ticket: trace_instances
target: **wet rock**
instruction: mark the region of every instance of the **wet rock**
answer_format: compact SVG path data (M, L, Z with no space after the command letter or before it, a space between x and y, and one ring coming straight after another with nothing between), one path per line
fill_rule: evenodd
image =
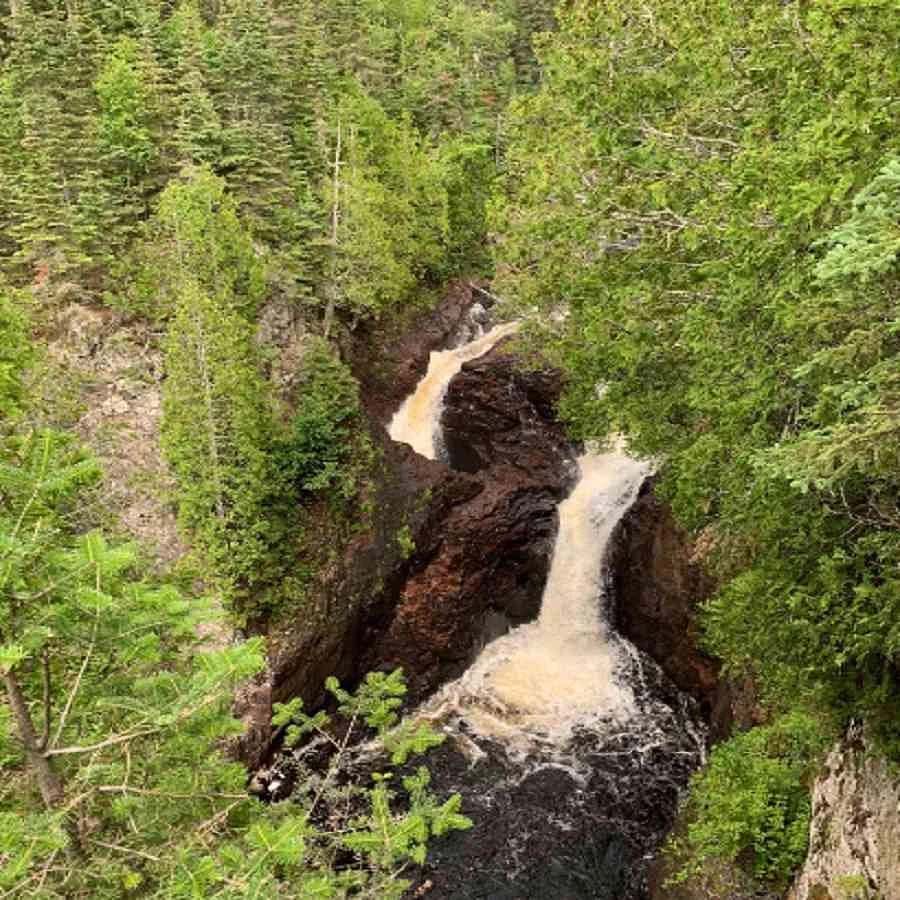
M415 540L417 549L385 631L373 633L364 657L369 668L404 667L412 696L420 698L447 680L461 674L483 644L486 623L499 613L510 624L534 619L539 609L557 524L558 495L552 488L534 482L508 467L487 485L472 477L466 479L477 493L470 500L454 508L433 534L418 534Z
M332 675L351 683L379 664L371 655L372 642L389 627L396 604L413 562L399 537L407 528L412 539L423 547L435 543L443 522L454 507L471 499L479 490L478 484L414 453L409 447L392 443L378 424L370 421L371 434L382 460L375 479L368 527L335 551L335 559L311 588L306 604L274 625L258 624L255 630L266 632L269 653L266 672L239 694L235 712L244 724L244 733L232 750L249 768L256 768L265 760L274 738L270 724L274 704L300 696L308 709L323 703L325 679Z
M712 594L716 584L696 560L690 540L677 526L668 507L655 496L651 478L631 509L623 518L612 541L608 563L614 600L613 623L617 630L654 659L680 689L688 692L700 702L710 726L710 738L714 742L724 739L736 728L746 728L761 721L763 714L756 701L754 686L748 682L732 682L720 678L720 663L699 649L697 614L700 603Z
M556 420L555 407L562 390L561 373L552 369L531 369L501 344L484 357L465 364L448 388L441 420L444 452L449 463L454 469L474 473L503 464L527 474L533 479L551 484L569 481L574 475L573 450L562 425ZM559 473L561 463L565 471Z
M457 449L448 454L454 477L471 485L472 496L439 519L439 529L414 533L415 552L386 629L373 633L364 659L370 667L404 667L413 697L421 697L447 680L462 673L487 638L496 636L508 627L537 617L558 524L557 507L575 478L574 453L553 413L560 389L560 379L545 372L520 370L518 360L499 348L482 358L466 364L449 385L442 422L448 444ZM458 451L466 446L479 464L461 467Z
M460 373L464 389L451 384L447 404L452 414L467 404L453 428L457 440L477 446L483 465L477 473L456 471L446 464L425 459L405 445L392 442L374 420L370 427L381 459L370 504L372 511L369 527L345 547L311 593L309 607L268 632L269 662L268 672L246 691L237 709L247 728L236 754L252 767L262 762L273 737L266 724L274 704L300 695L309 707L323 701L322 683L330 674L352 683L370 670L404 668L412 700L420 698L463 671L487 639L537 615L557 529L557 505L570 488L575 472L573 453L552 413L561 384L545 372L519 372L508 354L496 353ZM447 339L465 318L458 294L451 292L449 313L432 316L437 323L417 347L429 347L438 334ZM502 397L514 411L497 434L497 447L491 446L490 427ZM383 392L366 400L373 420L389 395ZM416 358L425 363L428 355L417 351ZM409 361L400 359L397 364L403 370ZM391 411L403 399L396 396Z
M405 398L411 393L420 379L426 372L431 352L457 346L488 320L482 299L470 283L460 280L449 285L439 303L417 314L398 326L392 325L397 331L385 333L376 326L359 328L344 348L344 354L361 386L363 401L373 417L386 424Z

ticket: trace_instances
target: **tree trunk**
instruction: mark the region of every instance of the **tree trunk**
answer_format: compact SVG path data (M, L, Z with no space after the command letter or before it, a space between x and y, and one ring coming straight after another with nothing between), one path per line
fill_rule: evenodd
M25 698L14 674L10 672L3 676L10 705L16 721L18 733L24 747L28 764L36 776L43 801L48 809L58 808L62 804L64 797L64 789L62 781L41 749Z
M334 171L333 180L333 198L331 216L332 283L330 286L329 296L324 319L324 338L329 338L335 312L335 304L337 287L335 283L335 263L337 255L340 218L340 175L342 148L342 124L339 120L338 124L335 154L333 166Z

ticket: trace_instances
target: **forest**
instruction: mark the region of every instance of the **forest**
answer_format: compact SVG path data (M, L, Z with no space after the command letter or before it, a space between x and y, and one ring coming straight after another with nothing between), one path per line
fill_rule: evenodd
M714 746L683 802L688 824L667 845L677 890L721 862L736 865L754 885L781 897L808 855L812 786L827 750L850 728L861 728L895 777L900 756L900 18L896 0L655 0L3 0L0 11L0 898L404 898L433 845L471 827L464 795L432 792L427 759L444 735L403 715L404 674L376 671L352 686L328 679L326 706L305 710L299 699L275 706L273 724L289 747L315 738L330 742L330 763L301 783L290 802L260 803L229 749L242 727L233 714L234 692L266 669L273 622L315 627L311 596L337 551L369 529L380 458L347 347L405 328L455 280L483 284L503 318L524 320L521 344L564 375L558 414L574 442L624 435L631 453L655 461L655 486L717 586L699 611L702 646L733 680L753 682L760 723ZM133 399L143 444L121 448L94 396L107 375ZM350 734L379 746L377 769L345 776ZM66 345L65 331L99 328L115 359ZM270 338L276 313L303 337L294 357ZM176 521L165 539L147 523Z

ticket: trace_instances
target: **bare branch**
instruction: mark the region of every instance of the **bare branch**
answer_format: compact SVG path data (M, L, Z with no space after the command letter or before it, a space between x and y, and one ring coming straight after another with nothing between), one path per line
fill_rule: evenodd
M161 858L145 852L115 844L112 844L97 840L91 839L92 844L108 849L149 860L157 863L161 861Z
M81 684L84 675L92 655L96 640L99 623L99 608L97 608L92 633L91 641L80 668L74 684L68 698L60 719L53 741L54 746L58 745L68 717L73 705Z
M47 758L58 756L86 753L90 753L111 746L119 745L136 739L158 733L163 730L159 728L153 728L115 736L89 746L72 746L48 750L44 755Z
M468 285L472 291L482 295L495 303L503 303L502 298L499 297L469 281Z
M51 724L52 711L51 706L51 677L49 653L45 646L42 651L41 657L42 667L42 699L44 710L44 722L42 734L40 739L38 745L41 750L45 749L48 743Z

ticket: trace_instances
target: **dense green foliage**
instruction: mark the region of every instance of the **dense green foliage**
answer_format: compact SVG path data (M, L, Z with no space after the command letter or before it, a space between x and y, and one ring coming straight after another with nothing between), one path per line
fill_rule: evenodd
M244 796L242 774L210 748L234 728L226 709L233 683L262 664L255 642L203 654L195 626L213 613L150 570L137 548L103 534L97 463L70 436L41 428L29 405L29 311L39 309L44 324L73 299L143 323L164 350L162 446L175 477L181 525L203 557L202 582L245 620L301 608L311 561L299 559L306 512L364 522L366 472L374 458L354 378L330 341L366 323L404 315L427 287L458 275L496 275L496 292L533 317L542 346L568 373L562 411L580 438L625 432L635 452L660 460L660 489L705 550L721 587L703 611L705 641L731 671L753 676L774 711L801 707L836 723L862 718L888 751L900 754L900 363L900 136L900 25L894 0L661 0L647 8L620 0L560 4L558 28L542 0L183 0L179 2L11 0L0 32L0 648L6 689L0 738L3 890L60 896L398 896L403 864L421 861L428 837L465 824L455 807L430 798L424 774L406 780L407 816L386 779L359 791L368 814L325 835L315 788L298 807L263 810ZM764 880L783 880L802 855L808 805L804 787L820 743L807 719L793 715L720 746L694 790L688 866L738 857ZM329 685L342 717L371 726L397 763L433 744L433 735L394 727L403 685L396 676L376 676L355 697ZM289 388L269 378L276 353L259 326L269 307L286 308L298 334ZM326 716L306 716L295 702L276 717L292 738L329 736L338 765L348 749ZM76 866L73 845L103 863ZM332 864L352 852L355 863L335 875ZM396 542L405 554L415 549L401 527Z
M768 725L750 730L716 747L705 770L695 777L688 812L690 820L684 846L675 845L671 852L689 859L676 880L683 880L705 869L712 859L749 859L754 876L783 888L790 875L805 858L808 843L810 812L809 784L826 740L816 720L801 714L793 714Z
M652 11L618 0L565 4L558 31L541 41L542 87L513 105L505 184L494 205L499 292L521 307L546 312L536 327L570 377L562 408L577 434L591 438L624 431L635 451L660 460L660 487L682 523L698 535L722 587L704 609L705 640L731 671L753 676L773 708L807 707L837 722L863 718L888 752L900 753L900 507L900 137L900 20L893 0L730 3L707 0L655 3ZM721 747L695 796L699 819L692 835L695 853L734 856L756 846L756 872L783 877L802 855L801 766L767 757L768 730Z
M95 297L105 288L122 289L122 262L161 189L187 164L205 165L224 178L240 215L274 262L270 281L293 297L323 307L332 297L352 315L370 314L409 299L417 275L470 267L470 260L455 254L440 210L460 176L444 147L461 138L493 148L501 115L518 79L509 52L525 40L512 19L518 10L444 0L324 4L309 0L233 0L213 6L196 2L109 5L98 0L80 4L21 2L11 5L0 88L4 113L0 146L0 183L4 192L4 268L23 282L36 277L54 287L74 277ZM489 183L494 171L478 173Z
M898 404L897 131L900 26L892 2L660 3L652 15L637 15L629 3L573 3L540 51L546 78L541 92L516 105L506 193L496 207L502 291L526 305L567 306L569 324L556 335L557 355L572 377L563 408L576 429L587 437L625 431L635 451L663 459L662 487L683 523L704 534L724 585L705 614L710 646L732 666L756 674L773 699L819 694L845 716L865 715L894 730L900 694L898 484Z
M351 461L354 448L354 437L359 428L361 411L357 384L346 365L338 359L325 341L316 339L306 348L301 375L300 396L286 437L280 450L283 461L282 470L292 483L307 491L332 490L348 499L354 495L356 486Z
M173 181L162 194L158 212L149 227L154 265L149 267L150 293L163 315L168 314L166 344L167 378L164 387L163 447L181 486L178 502L182 521L209 556L223 593L240 607L266 603L263 592L284 573L279 559L290 556L284 546L295 520L273 448L276 437L275 412L262 375L260 353L255 338L254 316L263 284L261 267L222 181L204 169L187 172L184 181Z
M21 297L16 297L0 286L0 367L0 421L11 421L20 412L26 400L26 394L23 375L29 364L32 356L32 349L27 336L28 319Z
M229 713L235 685L259 671L264 662L259 639L214 649L203 639L219 616L210 604L152 576L134 545L110 542L96 526L98 464L66 434L28 427L19 368L0 385L3 409L17 408L23 421L7 416L0 439L0 667L6 702L0 709L0 887L6 895L51 898L190 897L399 897L407 885L398 875L406 864L424 862L428 838L469 826L456 795L441 803L429 792L426 768L402 779L402 789L391 788L390 774L374 774L372 785L337 786L348 743L337 743L324 778L307 772L309 786L293 803L266 806L247 795L245 768L224 758L221 741L241 730ZM355 694L328 683L356 741L355 722L371 727L395 766L441 742L428 728L400 724L397 710L406 692L401 672L371 675ZM24 318L9 312L0 323L0 337L8 357L23 360L29 351ZM327 716L302 717L295 702L287 716L322 735L332 730ZM278 709L274 724L285 724L285 710Z
M0 181L4 196L0 265L14 286L29 287L45 301L75 296L151 320L165 332L166 365L164 446L179 483L180 520L207 557L213 582L241 612L277 607L302 493L337 486L346 495L361 481L351 469L362 454L347 411L314 409L319 393L295 397L296 421L265 380L267 356L257 337L257 318L268 302L287 303L311 330L325 333L398 312L415 302L423 285L488 268L485 207L496 175L502 111L532 62L524 48L531 31L517 6L457 1L320 3L315 0L229 0L223 3L71 3L24 0L9 6L0 85L3 109Z
M457 797L440 802L429 793L426 769L393 782L387 773L356 783L343 772L351 738L381 741L388 770L440 742L429 729L402 724L397 711L405 692L401 674L371 676L355 694L329 683L340 717L305 716L294 703L275 718L333 746L326 772L304 771L293 802L265 806L246 794L246 772L223 756L224 741L240 729L229 712L235 686L263 667L263 646L256 639L212 648L227 626L288 609L299 619L310 572L305 516L311 511L341 532L366 526L363 486L375 460L355 381L328 338L416 305L419 294L452 276L488 271L486 205L497 173L501 115L514 90L534 75L527 45L533 26L518 23L518 4L432 0L239 0L178 2L13 0L0 13L0 559L0 761L0 894L35 897L400 897L406 886L400 872L424 860L428 839L468 825ZM85 400L66 367L32 348L31 331L50 342L78 305L95 306L84 318L139 332L163 357L161 445L178 485L172 501L200 563L178 587L120 531L98 462L72 435L48 428ZM280 350L259 326L270 306L284 311L295 327L290 379L270 379ZM135 359L136 383L157 379Z

